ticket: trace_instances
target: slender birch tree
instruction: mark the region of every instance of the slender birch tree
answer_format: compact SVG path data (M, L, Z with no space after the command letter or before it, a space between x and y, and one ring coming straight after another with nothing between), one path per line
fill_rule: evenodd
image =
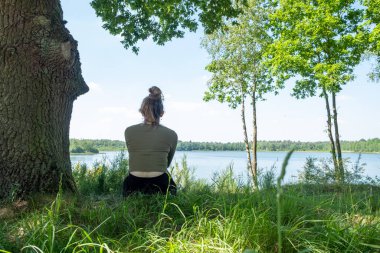
M265 5L265 1L256 0L248 1L248 5L238 17L235 24L231 23L224 29L204 38L203 44L212 58L212 62L205 68L213 74L208 83L208 90L205 92L204 101L216 100L220 102L226 102L231 109L236 109L240 104L244 141L247 153L248 167L252 176L254 188L258 188L257 169L257 110L256 105L257 101L263 99L263 95L282 86L279 81L276 86L268 68L264 64L264 54L269 44L272 43L272 39L268 32L268 16L270 8ZM246 118L246 105L247 98L250 100L252 108L252 142L249 142Z

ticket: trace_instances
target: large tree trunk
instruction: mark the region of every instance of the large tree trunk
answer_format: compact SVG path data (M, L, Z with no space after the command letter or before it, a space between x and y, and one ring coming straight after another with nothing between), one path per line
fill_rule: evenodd
M337 154L337 160L339 172L339 180L340 182L344 182L345 179L343 162L342 155L341 147L340 142L339 130L338 125L338 117L336 105L336 95L333 91L332 96L333 116L334 123L335 139L336 148Z
M335 177L338 182L339 180L339 169L337 160L335 143L332 132L331 112L328 95L327 94L326 90L323 88L323 95L325 99L326 110L327 114L327 131L331 146L331 151L334 167Z
M59 187L60 178L62 178L62 187L75 192L75 185L72 178L69 153L69 125L71 117L73 102L79 95L89 91L82 77L77 44L64 25L60 0L8 0L0 2L0 198L4 198L12 194L23 195L35 192L56 192Z

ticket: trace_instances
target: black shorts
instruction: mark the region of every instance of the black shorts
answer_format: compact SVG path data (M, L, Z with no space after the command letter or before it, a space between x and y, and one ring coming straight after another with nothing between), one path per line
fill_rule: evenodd
M125 179L123 185L123 196L125 197L133 193L140 192L144 194L153 194L157 193L166 194L167 192L175 196L177 188L175 183L171 177L166 173L159 176L150 178L139 177L129 174Z

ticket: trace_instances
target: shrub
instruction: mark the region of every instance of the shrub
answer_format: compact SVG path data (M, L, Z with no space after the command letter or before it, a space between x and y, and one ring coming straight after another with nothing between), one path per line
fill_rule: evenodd
M266 190L273 189L275 188L275 184L276 176L275 174L276 166L275 164L271 166L269 170L259 170L258 177L259 189Z
M73 168L73 175L77 185L79 192L84 195L102 194L115 193L121 193L123 181L128 172L128 161L124 152L122 150L110 163L106 157L101 161L96 161L90 169L86 164L77 163Z
M169 172L176 184L178 189L182 189L183 190L188 189L191 184L195 179L194 178L194 168L189 167L187 163L187 156L185 155L181 158L181 162L180 164L176 161L173 166L169 167Z
M317 159L312 157L308 157L302 171L299 174L299 179L301 183L314 184L331 184L335 183L335 176L332 159ZM344 159L343 164L344 169L345 173L345 184L367 184L378 185L380 181L378 177L372 178L364 175L365 168L366 164L361 162L361 156L360 153L357 159L354 163L349 159Z
M93 147L89 147L86 151L89 151L87 152L98 154L99 152L99 150Z
M85 153L85 151L82 147L78 146L72 149L71 150L70 152L73 153Z

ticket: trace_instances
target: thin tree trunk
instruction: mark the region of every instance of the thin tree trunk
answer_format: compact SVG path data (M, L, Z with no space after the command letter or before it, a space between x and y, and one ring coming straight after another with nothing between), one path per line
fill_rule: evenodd
M64 189L75 191L75 184L72 177L69 153L69 128L73 102L79 95L89 91L82 77L77 44L64 25L60 0L8 0L0 2L0 173L0 199L12 195L23 195L35 192L54 192L58 191L60 180Z
M339 179L339 169L337 161L335 144L332 132L331 112L330 108L329 99L326 91L323 87L323 93L325 100L327 116L327 130L328 136L330 140L331 147L331 151L334 167L335 176L338 181Z
M243 129L244 141L246 149L247 157L248 162L247 163L248 170L252 172L252 166L251 155L250 151L249 142L248 138L246 125L245 110L245 101L243 91L242 93L241 112L241 116ZM255 184L254 187L256 187Z
M344 182L345 176L343 163L342 156L340 141L338 123L338 118L336 104L336 95L333 91L332 93L332 97L333 115L334 123L335 139L337 154L337 160L339 171L339 180L342 184Z
M256 92L254 91L252 95L252 99L253 119L253 130L252 149L252 157L253 155L252 164L252 174L254 182L256 188L258 188L257 161L257 123L256 104ZM256 86L255 84L254 90L256 90Z

